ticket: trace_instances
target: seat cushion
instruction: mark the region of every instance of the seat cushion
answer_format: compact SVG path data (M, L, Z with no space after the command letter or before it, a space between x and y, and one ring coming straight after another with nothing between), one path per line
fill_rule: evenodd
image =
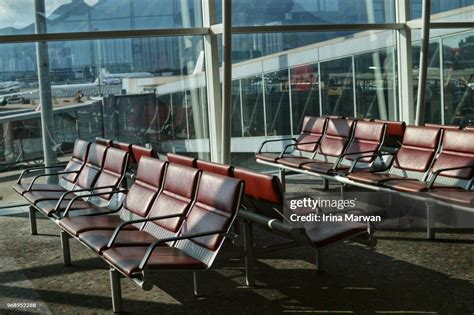
M300 167L306 170L313 172L325 174L329 174L333 172L332 169L334 165L334 163L329 163L320 161L316 161L318 162L315 162L304 164Z
M149 270L202 270L208 268L205 264L198 260L188 255L179 249L165 246L156 248L148 261L147 266ZM136 272L139 272L139 265L144 256L147 251L148 247L140 246L134 247L116 247L103 251L103 257L127 275L131 275Z
M129 246L147 246L156 241L155 237L148 233L137 229L129 230L120 231L114 243L114 247ZM79 238L83 243L94 250L99 253L106 249L106 247L114 232L114 230L93 230L80 233Z
M355 222L318 222L318 224L313 223L309 223L304 225L307 235L310 240L315 246L320 248L365 232L367 232L367 224L363 224Z
M446 202L451 203L451 202L463 205L474 205L474 191L465 190L461 188L455 187L449 187L451 188L445 187L447 188L438 188L432 191L428 192L429 196L435 199Z
M388 180L392 180L403 179L403 177L398 176L389 174L387 173L382 173L360 172L353 172L348 175L348 178L361 183L372 185L380 185L386 181Z
M34 184L31 189L31 191L64 191L66 190L62 187L58 185L50 184L45 184L37 183L39 184ZM21 195L23 195L28 189L30 185L30 183L26 183L24 184L16 184L12 187L14 191Z
M303 157L289 157L287 158L278 159L276 163L281 164L290 167L296 168L300 168L304 164L313 162L313 160L309 158Z
M124 221L118 216L114 215L102 215L98 216L91 216L65 217L59 221L59 225L66 231L72 235L77 236L78 234L86 231L102 229L105 230L113 230ZM136 228L132 225L128 225L123 228L126 230L132 230Z
M395 180L390 180L383 182L383 186L391 189L403 192L423 192L428 190L426 182L413 179L393 179Z
M48 216L52 215L53 212L56 207L58 200L44 200L36 203L36 208L44 214L48 215ZM80 200L75 200L70 210L76 210L87 209L95 207L95 205L89 202L79 199ZM59 212L63 212L69 204L70 200L64 200L59 207Z
M281 153L260 153L256 154L256 159L257 159L269 162L276 162L280 157ZM293 157L289 154L286 154L283 156L288 157Z
M31 191L23 193L23 196L26 200L32 204L36 205L38 202L48 200L59 200L64 193L66 191ZM69 193L71 194L67 194L63 200L70 200L77 196L73 193Z

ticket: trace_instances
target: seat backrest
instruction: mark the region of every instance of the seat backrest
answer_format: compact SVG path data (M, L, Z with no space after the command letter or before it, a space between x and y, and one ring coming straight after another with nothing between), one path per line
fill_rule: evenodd
M100 144L93 143L90 145L89 152L86 162L79 175L76 184L76 188L80 188L85 189L93 187L103 167L106 154L108 148Z
M72 155L70 160L63 171L73 171L80 172L85 165L89 150L91 144L86 141L78 139L75 142ZM79 173L73 173L69 174L64 174L62 177L64 180L70 183L75 183L78 177Z
M232 177L233 175L233 168L231 165L215 163L198 159L196 163L199 170L213 173L224 176Z
M122 209L119 216L126 221L138 218L143 218L147 216L152 204L163 185L163 180L168 163L169 162L157 159L148 157L142 157L138 165L136 178L126 195Z
M158 238L170 237L176 235L181 227L182 223L190 208L195 196L198 181L200 173L198 169L192 168L174 163L169 163L163 183L163 188L151 207L147 217L155 217L159 216L179 214L181 217L152 221L145 224L144 230Z
M96 143L99 144L103 145L107 147L112 147L113 145L113 141L110 139L108 139L100 137L96 137L95 140Z
M445 130L460 130L461 128L461 126L457 125L444 125L432 123L425 123L424 125L425 127L436 128L441 128Z
M331 157L335 158L339 156L344 152L351 137L352 133L352 127L355 121L343 119L329 119L327 124L326 132L320 143L317 156L315 158L319 160L330 160L330 156Z
M184 236L199 233L221 230L228 232L237 214L244 188L243 181L234 178L226 177L207 172L203 172L200 179L197 192L196 201L192 206L180 231L179 235ZM213 262L224 240L224 235L220 234L206 236L177 241L174 246L181 249L189 255L201 261L209 267Z
M134 163L139 163L140 159L143 157L149 157L158 158L158 156L154 150L153 148L149 148L133 144L132 145L131 147L133 159Z
M358 121L356 123L353 137L345 153L352 153L372 151L373 153L377 153L380 149L383 143L386 128L386 124L382 123L366 121ZM360 154L347 155L345 158L348 160L354 160L359 157L363 155L370 155L370 153L362 153ZM372 157L361 158L362 162L370 163L375 159Z
M189 167L196 167L196 160L198 159L191 157L173 153L168 153L167 156L169 162L172 163L180 164Z
M236 167L234 170L234 177L245 182L245 197L243 201L244 206L255 211L260 214L271 218L282 219L283 202L284 200L283 189L280 181L278 177L261 173L246 169Z
M441 169L474 165L474 131L452 130L446 130L443 135L442 148L440 153L437 157L431 169L432 174ZM442 172L437 178L437 182L449 185L461 186L467 189L474 175L474 168L471 169L462 169Z
M474 126L466 126L465 125L464 130L469 131L474 131Z
M296 149L307 152L314 152L319 144L313 142L319 141L323 135L325 130L327 118L310 116L305 116L303 120L302 128L298 138L297 139L297 143L307 143L309 144L296 145Z
M386 134L384 142L384 146L392 148L399 148L403 139L406 128L406 123L402 121L394 121L375 119L374 122L385 123L387 126Z
M108 186L115 186L115 188L111 188L95 190L95 192L100 192L100 193L114 190L121 184L127 170L128 160L129 153L125 151L111 147L107 151L103 167L94 185L95 188L98 188ZM99 197L108 201L112 195L102 195Z
M423 179L425 174L431 166L439 145L441 133L441 128L435 128L415 126L408 126L406 129L401 147L397 153L392 167L390 173L393 174L405 177L419 179L419 180Z
M123 151L128 153L129 161L133 163L135 163L134 159L133 161L133 156L131 147L132 145L128 143L116 141L113 141L112 146L114 148L119 149Z

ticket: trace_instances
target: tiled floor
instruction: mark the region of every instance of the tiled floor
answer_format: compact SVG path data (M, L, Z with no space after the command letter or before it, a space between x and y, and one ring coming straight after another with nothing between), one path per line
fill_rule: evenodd
M377 231L379 242L375 249L352 243L341 243L324 250L324 272L317 272L314 267L314 251L309 247L300 247L257 255L256 287L249 288L244 285L244 266L242 258L218 259L213 269L203 274L201 281L206 296L197 300L192 293L192 278L190 273L161 273L156 286L150 292L144 292L130 281L122 280L122 286L125 310L130 313L141 314L197 313L226 314L264 314L287 313L346 314L474 314L474 234L454 234L438 233L436 241L426 241L424 233L406 232L387 232ZM38 236L29 235L28 216L23 208L11 210L0 218L0 314L25 313L59 313L70 314L111 313L110 288L107 265L95 254L75 241L71 240L73 266L67 267L62 265L59 229L55 224L44 218L38 218ZM279 236L256 229L256 242L259 247L284 241ZM239 256L243 250L229 243L223 249L223 254ZM298 189L290 183L289 190L300 190L305 185L313 187L314 181L308 180L299 183ZM13 307L11 303L24 303Z

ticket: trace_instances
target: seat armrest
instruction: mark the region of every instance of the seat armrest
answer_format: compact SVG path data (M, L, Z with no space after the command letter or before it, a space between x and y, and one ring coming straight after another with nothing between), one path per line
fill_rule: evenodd
M219 234L227 234L227 230L215 230L213 231L198 233L182 236L173 237L160 239L156 241L148 247L148 249L143 258L139 266L139 270L144 270L148 261L156 247L157 247L161 244L173 241L188 239Z
M296 141L296 138L285 138L281 139L277 139L267 140L263 141L258 150L256 154L260 154L262 150L265 145L266 144L271 142L290 141Z

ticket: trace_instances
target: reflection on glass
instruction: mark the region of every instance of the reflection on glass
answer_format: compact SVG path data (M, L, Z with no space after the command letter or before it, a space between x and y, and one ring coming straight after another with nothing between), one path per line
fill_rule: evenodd
M425 107L425 122L430 123L442 123L441 101L441 97L440 58L439 45L437 41L432 41L429 46L428 65L428 75L426 84ZM420 53L420 43L413 44L413 67L414 69L413 74L415 106L417 101L418 78L420 59L419 61Z
M264 75L265 91L266 122L267 124L266 128L268 136L273 135L286 135L291 134L291 126L289 100L289 85L288 70L286 69L276 72L268 73Z
M474 5L474 0L448 0L450 1L442 0L431 0L431 14L434 14L467 7L473 5ZM422 0L410 0L411 12L411 18L414 19L421 18L422 12ZM472 18L474 11L472 8L467 8L463 10L462 14L468 12L470 17L469 21L472 21ZM465 16L460 19L458 17L457 22L465 19L467 17Z
M350 117L354 117L354 102L353 79L353 75L352 58L342 58L321 63L321 88L323 110L322 115L336 115Z
M232 83L232 110L231 137L243 137L242 123L240 91L240 80L233 80Z
M306 65L291 69L290 76L291 74L291 92L292 108L293 130L293 134L298 134L300 131L303 119L305 115L314 116L320 116L318 67L318 64Z
M151 0L57 0L45 0L47 33L70 33L99 31L145 29L181 28L202 27L201 0L167 0L167 5L162 5L160 1ZM0 0L2 11L0 18L0 35L35 34L35 23L34 0Z
M243 131L244 137L263 136L265 135L265 123L263 103L263 93L262 76L254 76L252 77L241 79L242 91L242 101L243 123L244 127Z
M232 10L233 14L232 21L234 26L265 25L278 25L287 24L291 25L306 24L333 24L335 20L340 24L373 23L393 23L395 20L395 0L289 0L239 0L237 1L232 1ZM215 0L217 16L217 21L222 22L221 8L222 4L222 0ZM258 12L258 15L248 14L248 12Z
M445 38L442 42L443 49L444 81L444 115L446 124L451 124L474 125L474 119L474 32L470 32L464 34Z
M396 94L395 87L394 50L390 48L388 49L355 56L355 74L356 80L357 110L356 117L361 118L384 119L396 120L397 114Z

